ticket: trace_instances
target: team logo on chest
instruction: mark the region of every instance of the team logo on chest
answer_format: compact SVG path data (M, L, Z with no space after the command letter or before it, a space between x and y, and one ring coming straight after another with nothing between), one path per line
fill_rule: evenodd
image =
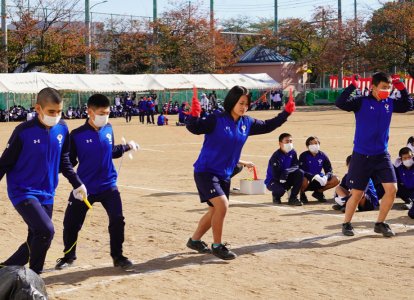
M246 132L246 127L247 129L246 125L242 125L241 128L243 132L244 135Z
M58 134L60 135L56 135L58 136L56 137L58 141L60 146L62 145L63 135L62 134Z
M35 143L33 144L40 144L40 139L36 139L32 141Z
M85 140L87 144L91 143L94 141L91 139L87 139Z
M109 144L112 144L112 136L109 132L107 135L106 133L106 137L108 140Z
M322 159L318 159L319 166L320 165L321 165L323 161Z
M389 110L389 104L385 104L384 107L385 108L387 113L391 112Z

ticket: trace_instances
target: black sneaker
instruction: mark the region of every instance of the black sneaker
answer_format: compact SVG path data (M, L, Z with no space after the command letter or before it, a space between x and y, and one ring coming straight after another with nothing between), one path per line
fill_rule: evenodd
M334 204L332 207L332 209L339 211L342 211L343 206L342 206L338 204Z
M305 193L300 193L300 200L303 204L307 204L309 202L307 197Z
M354 236L354 230L350 222L346 222L348 223L343 223L342 226L342 231L343 235L348 236Z
M302 206L302 202L297 198L296 197L294 198L290 198L288 201L288 205L301 206Z
M133 265L133 264L128 258L121 255L122 256L116 257L118 258L113 258L113 261L114 267L121 267L123 269L128 269L134 266Z
M413 205L408 212L408 216L412 219L414 219L414 205Z
M69 267L73 265L73 264L76 259L77 258L69 258L63 257L56 260L55 270L61 270Z
M324 192L318 192L316 191L312 193L312 196L318 200L318 202L325 203L327 201L323 193Z
M273 204L278 204L276 205L281 204L281 198L277 196L272 196L273 202Z
M231 260L236 258L237 256L236 254L228 249L227 250L226 244L221 244L217 247L213 247L213 244L212 247L212 254L217 257L224 260Z
M211 253L211 249L207 247L209 246L203 241L193 241L190 237L187 243L187 247L193 250L195 250L199 252L200 253Z
M374 232L378 233L382 233L384 237L390 237L395 236L395 234L387 223L381 222L376 222L374 228Z

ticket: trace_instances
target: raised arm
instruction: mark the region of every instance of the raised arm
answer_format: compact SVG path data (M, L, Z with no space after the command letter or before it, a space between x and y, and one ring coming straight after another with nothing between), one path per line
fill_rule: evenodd
M277 116L271 119L265 121L261 120L253 119L253 122L250 130L249 135L254 135L270 133L271 132L282 125L282 124L286 122L288 117L290 114L285 110L277 115Z
M212 133L215 128L217 120L215 115L214 114L210 114L205 118L195 117L191 115L189 115L186 119L186 128L192 133L198 135Z
M413 110L413 100L409 95L407 90L404 84L401 80L399 76L393 76L393 80L392 82L395 88L399 90L401 94L401 98L397 100L394 100L393 111L393 112L400 113L404 113L408 111Z
M351 84L343 91L335 101L335 105L339 108L346 111L357 111L360 109L362 101L362 97L361 96L355 97L350 95L355 91L356 87L352 84Z
M11 170L17 161L21 151L22 147L22 143L19 136L19 130L15 129L10 138L7 145L5 150L0 158L0 181L6 173L10 170Z

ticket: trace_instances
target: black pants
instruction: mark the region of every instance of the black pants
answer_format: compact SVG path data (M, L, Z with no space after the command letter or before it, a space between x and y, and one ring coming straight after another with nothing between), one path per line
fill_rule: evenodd
M289 174L285 183L281 183L278 181L274 181L270 183L267 187L271 192L272 190L272 195L278 197L282 197L285 193L285 192L291 188L291 193L290 198L295 198L298 196L303 180L304 174L302 170L298 169L293 172Z
M131 110L126 110L125 116L126 120L126 122L130 122L132 118L132 115Z
M54 234L54 229L52 219L53 205L41 205L39 201L34 199L26 199L14 207L28 226L28 236L26 242L22 244L12 256L4 262L4 265L14 265L23 266L29 262L30 269L39 274L43 269L44 264L47 252L51 244Z
M109 218L109 224L108 229L110 237L110 251L111 257L116 258L122 255L123 252L122 247L124 240L124 230L125 224L122 209L122 204L119 191L118 191L117 187L99 194L93 195L89 195L89 199L90 203L100 202L106 211ZM75 199L71 193L69 200L69 203L65 211L63 237L65 258L69 258L76 259L76 251L78 236L78 234L82 227L88 210L87 206L83 202Z
M155 124L154 119L154 111L150 110L147 113L147 124L151 124L149 123Z
M145 112L146 111L140 111L139 114L139 121L143 124L144 124Z

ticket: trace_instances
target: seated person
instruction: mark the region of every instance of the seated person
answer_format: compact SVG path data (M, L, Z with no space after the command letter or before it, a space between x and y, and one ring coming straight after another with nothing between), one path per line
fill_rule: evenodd
M157 125L160 126L168 125L168 118L164 116L163 112L161 112L157 119Z
M320 151L320 140L315 136L311 136L306 141L306 146L309 150L302 153L299 158L300 167L304 173L304 178L301 190L300 200L304 203L308 203L308 200L304 191L314 191L312 195L315 198L320 202L327 202L323 192L336 186L339 184L339 180L337 176L333 174L331 163L328 157L324 152ZM325 173L322 173L322 168Z
M396 168L397 184L398 184L397 197L400 197L405 203L404 208L409 209L412 207L414 199L414 169L413 165L414 163L413 156L413 152L409 147L405 147L399 150L399 157L402 163Z
M281 198L289 189L288 196L288 205L302 206L302 202L298 198L304 175L302 170L299 169L299 164L296 151L293 148L292 136L288 133L284 133L279 136L279 149L275 152L274 152L269 161L265 183L268 190L272 191L273 203L276 204L281 204Z
M372 179L370 179L368 184L365 190L365 192L358 205L358 211L368 211L376 209L379 205L378 196ZM347 174L345 174L341 181L340 185L335 188L335 200L336 204L332 206L333 209L338 210L345 212L346 203L351 195L351 190L347 183ZM351 160L351 154L346 159L346 165L349 169L349 164Z

